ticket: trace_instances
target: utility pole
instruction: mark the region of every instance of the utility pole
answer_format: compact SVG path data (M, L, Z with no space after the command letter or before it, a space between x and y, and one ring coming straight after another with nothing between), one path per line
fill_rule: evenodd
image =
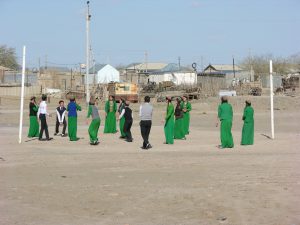
M233 59L233 68L234 80L236 78L235 73L235 65L234 56Z
M87 105L90 99L89 86L88 82L89 70L89 62L90 52L89 31L89 25L91 17L90 13L89 12L89 1L87 1L87 5L86 20L86 80L85 78L86 85L85 83L86 91L86 101Z
M41 65L40 67L41 61L40 56L38 59L38 79L40 77L41 71L40 72L41 69Z
M145 71L147 74L148 70L147 72L148 68L148 53L149 52L145 51Z
M70 88L71 92L72 91L72 87L73 77L73 72L72 67L70 72L71 72ZM66 89L66 83L65 85L65 91Z
M96 77L95 64L95 59L93 59L93 79L94 77L93 82L95 88L96 82Z
M178 60L178 65L180 71L181 63L181 57L179 55Z
M250 81L254 81L253 70L253 66L252 62L253 64L252 60L251 47L249 50L249 54L250 68L250 77L249 81L252 82Z
M45 70L47 70L47 63L48 65L47 55L45 55Z

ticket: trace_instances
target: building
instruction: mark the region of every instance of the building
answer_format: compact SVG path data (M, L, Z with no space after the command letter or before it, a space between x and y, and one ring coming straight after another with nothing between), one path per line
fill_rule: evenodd
M184 67L182 67L175 63L170 63L161 69L153 72L149 74L149 80L150 82L154 82L157 84L164 82L169 81L173 82L176 85L185 85L192 86L197 84L197 74L191 69Z
M220 90L225 89L227 88L226 81L226 75L224 72L218 71L211 67L207 67L203 72L197 74L197 83L202 93L207 96L216 96L218 95Z
M233 86L237 83L247 80L249 81L251 77L251 72L249 71L244 70L240 67L236 65L235 66L228 64L219 64L213 65L209 64L204 70L202 73L203 74L209 75L210 74L223 74L225 77L226 82L226 86L227 88Z
M162 69L168 65L169 64L163 63L132 63L126 67L124 72L122 75L122 80L126 82L134 83L139 84L147 84L149 81L149 74Z
M120 73L117 69L112 66L108 64L97 64L89 70L89 84L94 84L92 83L99 84L106 84L112 82L120 82Z

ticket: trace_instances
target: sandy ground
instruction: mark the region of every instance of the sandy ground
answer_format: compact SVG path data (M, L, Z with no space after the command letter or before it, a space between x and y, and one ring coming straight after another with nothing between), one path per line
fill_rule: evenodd
M217 99L211 98L192 103L194 110L192 111L191 132L186 141L176 141L174 145L163 145L164 137L161 121L165 105L155 103L155 114L150 139L154 148L148 151L140 151L141 139L138 124L137 105L133 106L136 120L133 129L134 143L127 143L117 138L120 135L103 135L103 120L100 129L100 146L88 146L87 126L84 118L86 111L80 112L78 136L82 138L77 142L69 142L67 138L56 137L50 142L42 142L25 138L28 127L28 117L24 117L24 142L18 145L18 123L19 113L17 101L2 101L0 108L0 224L7 225L12 224L58 225L173 225L220 224L242 225L247 224L293 225L300 224L300 97L275 97L275 141L267 138L270 134L269 101L267 97L257 97L252 99L255 110L255 145L246 147L239 145L242 123L241 118L245 97L236 97L231 100L235 113L233 129L235 148L222 150L215 148L219 143L219 128L215 128ZM54 132L54 118L49 118L50 134ZM55 105L53 100L49 106L53 113Z

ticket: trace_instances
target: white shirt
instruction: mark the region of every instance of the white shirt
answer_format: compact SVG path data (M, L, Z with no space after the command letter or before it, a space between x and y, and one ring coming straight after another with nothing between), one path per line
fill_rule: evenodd
M119 116L119 120L124 116L125 112L125 108L123 108L120 115ZM132 114L132 119L133 117L133 112Z
M38 115L43 114L49 115L49 113L47 111L47 105L45 101L42 101L39 106L38 113Z
M121 119L125 113L125 108L123 108L120 115L119 114L119 119Z

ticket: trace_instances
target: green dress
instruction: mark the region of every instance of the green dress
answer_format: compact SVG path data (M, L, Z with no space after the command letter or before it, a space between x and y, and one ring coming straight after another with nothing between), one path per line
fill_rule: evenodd
M38 108L38 106L32 103L31 105L30 103L31 112L29 117L30 123L29 127L28 136L29 138L38 137L39 137L39 124L37 116Z
M107 114L106 119L105 117L105 122L104 133L115 133L117 132L116 127L116 117L117 105L115 101L107 101L105 105L105 111Z
M178 109L176 106L175 113L175 117L174 134L174 139L185 139L184 121L183 114L183 113L180 105Z
M126 137L126 135L124 131L125 117L123 116L119 121L119 127L121 135L122 138ZM119 113L123 112L122 111L123 108L124 110L124 103L120 103L122 104L119 110Z
M169 103L167 107L166 115L165 120L164 131L166 140L166 144L173 144L174 142L174 107L172 103Z
M233 113L232 106L228 103L223 103L219 105L218 110L218 116L221 122L220 128L221 138L221 147L224 148L233 148L234 146L233 138L232 135L231 131L232 125Z
M241 145L253 145L254 141L254 111L252 107L251 106L247 106L244 108L244 112L243 117L244 123L242 131L242 134Z
M70 116L69 114L68 119L68 134L70 141L76 141L80 139L77 136L77 115L75 116ZM81 105L80 107L77 103L76 105L76 111L81 111ZM67 111L69 112L69 104L67 107Z
M92 116L92 120L91 122L88 130L90 139L90 143L94 143L98 142L98 131L100 126L101 120L99 116L98 110L96 106L94 105L89 105L87 117L88 119L91 115Z
M181 108L188 110L185 112L183 112L183 127L185 134L189 134L190 117L190 112L192 109L191 103L189 102L182 102L181 104Z

